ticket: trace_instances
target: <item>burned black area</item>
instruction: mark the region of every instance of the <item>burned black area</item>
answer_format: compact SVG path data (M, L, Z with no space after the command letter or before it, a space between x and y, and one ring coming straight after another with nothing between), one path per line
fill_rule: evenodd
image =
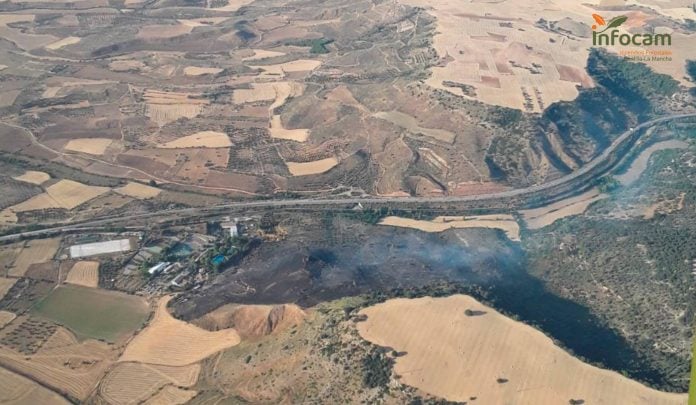
M337 238L297 235L280 242L262 244L236 266L225 270L212 284L201 290L180 296L173 302L172 311L178 317L191 320L227 303L261 304L294 303L307 307L343 297L367 294L385 299L392 296L434 295L432 286L445 284L452 287L451 293L463 291L489 303L502 312L535 326L555 339L571 352L593 363L626 373L632 377L657 387L670 388L664 373L652 366L615 331L607 327L585 307L549 292L541 281L527 274L525 254L519 247L492 230L453 230L438 235L396 228L359 225L349 237Z

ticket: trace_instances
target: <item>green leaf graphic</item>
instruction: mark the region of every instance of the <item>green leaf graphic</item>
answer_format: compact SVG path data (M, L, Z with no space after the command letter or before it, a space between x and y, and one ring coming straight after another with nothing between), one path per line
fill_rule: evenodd
M621 25L627 20L627 16L618 16L609 21L608 26L607 24L607 29L614 28L615 28Z

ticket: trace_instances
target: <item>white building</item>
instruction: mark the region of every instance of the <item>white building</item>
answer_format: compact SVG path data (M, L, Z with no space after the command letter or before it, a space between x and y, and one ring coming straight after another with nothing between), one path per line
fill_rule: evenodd
M118 253L132 250L132 247L130 239L122 239L118 240L114 240L70 246L70 254L71 258L79 258L103 254Z
M163 271L166 267L170 265L170 263L168 262L161 262L151 267L147 272L151 275L156 275Z

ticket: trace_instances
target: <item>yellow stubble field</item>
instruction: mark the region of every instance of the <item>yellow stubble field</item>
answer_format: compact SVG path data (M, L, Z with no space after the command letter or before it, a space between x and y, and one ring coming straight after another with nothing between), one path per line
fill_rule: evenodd
M426 232L442 232L451 229L476 228L484 228L499 229L504 231L510 240L516 241L520 241L520 228L513 216L506 214L497 214L493 215L487 215L460 217L453 217L443 216L437 217L432 220L419 220L394 216L389 216L382 219L378 224L382 225L395 226L416 229Z
M686 394L666 393L649 388L618 373L586 364L556 346L552 340L536 329L507 317L467 296L456 295L444 298L393 299L362 310L361 314L367 315L367 321L356 324L360 335L372 343L406 353L396 359L395 373L401 376L401 382L437 396L453 401L469 401L471 397L477 397L476 403L495 404L567 404L571 399L582 400L587 404L603 403L610 404L685 405ZM465 310L478 311L479 315L467 316Z
M69 284L72 284L95 288L98 287L99 277L99 267L100 263L95 261L80 261L75 263L68 273L65 282Z
M236 331L232 329L210 332L175 318L169 313L166 307L171 297L163 297L159 302L154 318L147 327L143 330L129 343L119 361L141 362L152 364L175 366L183 366L197 362L221 350L239 344L240 338Z

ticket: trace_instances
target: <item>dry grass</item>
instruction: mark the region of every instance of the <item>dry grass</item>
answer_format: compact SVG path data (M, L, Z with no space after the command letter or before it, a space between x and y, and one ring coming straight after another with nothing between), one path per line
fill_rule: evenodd
M591 204L608 196L600 193L598 189L594 188L575 197L565 199L549 205L533 209L520 211L524 219L528 229L539 229L552 224L559 219L584 213Z
M293 176L299 176L323 173L329 170L338 164L338 160L334 157L331 157L323 159L314 161L306 162L286 162L288 169Z
M498 215L488 215L461 217L449 217L441 216L429 221L425 220L418 220L393 216L385 217L378 224L416 229L426 232L442 232L449 229L472 228L482 228L499 229L504 231L509 239L515 241L520 241L519 231L519 226L515 219L511 215L503 214Z
M666 140L668 141L657 142L644 150L639 155L632 163L626 172L615 176L616 179L624 186L630 185L640 178L642 174L648 166L649 160L654 153L662 150L677 149L682 149L686 148L690 145L682 140Z
M111 190L107 187L90 186L70 180L60 180L59 182L48 187L44 193L35 196L23 202L8 208L1 213L4 220L9 221L13 215L16 223L16 217L15 213L37 210L56 208L72 209Z
M65 150L85 153L95 155L103 155L107 148L112 144L113 140L109 139L101 138L81 138L79 139L72 139L68 142L64 148Z
M13 177L13 179L38 185L40 185L47 181L51 178L49 174L43 172L37 171L27 171L20 176Z
M160 390L157 394L144 403L147 405L178 405L186 403L196 396L197 391L183 389L169 385L167 385Z
M588 54L587 37L568 39L533 26L539 19L539 10L543 10L543 18L548 21L558 21L568 18L577 23L587 24L595 10L589 5L565 0L553 0L549 2L537 0L512 5L504 1L478 2L474 8L463 10L456 0L405 0L408 5L426 7L437 19L437 32L433 45L440 57L448 59L432 70L432 76L425 81L430 86L463 95L459 88L444 86L443 81L450 81L476 87L475 98L486 103L525 110L525 91L531 99L530 111L538 111L558 100L573 100L578 94L576 85L590 86L592 82L584 70ZM557 64L566 65L582 74L577 81L562 81ZM535 89L539 91L541 102L537 100Z
M377 112L374 116L392 123L393 124L405 129L413 134L421 134L442 142L449 143L453 143L455 139L455 134L449 131L437 129L421 127L415 117L397 111L391 111L389 112Z
M255 69L261 69L263 72L257 76L262 79L270 79L268 78L279 79L285 77L285 73L304 72L308 72L317 68L321 65L321 61L303 59L279 64L269 65L263 65L255 66L249 65L250 68Z
M149 325L134 338L126 348L120 361L132 361L163 365L180 366L191 364L201 360L223 349L236 345L240 342L239 334L232 329L214 332L209 332L188 323L176 319L169 314L166 307L167 303L171 297L165 297L160 300L154 318Z
M62 180L57 183L47 188L46 192L61 208L72 209L88 201L109 191L109 187L103 187L91 186L70 180Z
M64 38L58 41L54 42L44 47L50 50L56 50L69 45L76 44L80 42L81 38L77 37L69 36L71 37Z
M0 107L6 107L11 106L22 91L23 90L13 90L9 91L0 93Z
M157 196L161 193L160 189L153 187L134 182L129 182L128 184L122 187L116 188L112 190L119 194L127 196L138 199L148 199L153 198Z
M0 310L0 329L1 329L8 324L13 321L16 317L17 316L13 313L8 311Z
M176 148L224 148L232 146L232 144L228 136L224 132L208 131L202 131L166 143L158 146L161 148L169 149Z
M310 134L309 129L287 129L283 126L280 115L274 115L271 120L271 125L269 130L271 137L278 139L282 139L295 141L300 142L306 142Z
M189 66L184 68L184 74L188 76L214 75L219 73L224 70L220 68L200 67Z
M84 342L57 347L41 348L36 354L28 356L14 351L5 347L0 347L0 365L16 370L55 390L72 396L80 400L86 399L95 387L115 358L116 352L105 343L92 340L88 340Z
M0 299L2 299L5 295L11 288L16 282L18 280L15 278L10 278L0 277Z
M163 387L168 384L173 384L184 387L190 387L197 381L201 366L195 364L183 367L166 367L163 371L162 366L151 366L144 363L119 363L102 381L99 388L100 395L112 404L121 405L138 404L154 395Z
M141 27L138 32L137 37L147 40L148 39L159 39L172 38L178 36L187 34L191 32L193 28L191 25L178 23L173 25L149 25Z
M99 267L100 263L95 261L80 261L75 263L69 272L65 280L65 283L73 284L88 287L97 288L99 280Z
M31 265L41 263L47 262L53 258L60 244L60 238L55 238L51 239L40 239L27 241L26 244L7 273L13 277L22 277Z
M275 305L247 305L229 304L218 308L196 320L195 324L209 330L217 330L229 328L234 328L243 339L253 339L280 332L302 323L307 315L301 308L293 304Z
M285 55L285 52L272 51L260 49L251 49L255 53L251 56L242 58L243 62L259 60L272 57L276 57Z
M209 9L212 11L233 12L238 10L241 7L252 2L254 0L228 0L226 5L222 7L212 8Z
M367 321L356 324L360 335L374 344L391 347L406 354L396 359L395 373L401 376L400 381L429 393L453 401L469 401L471 397L477 397L476 403L489 404L568 404L570 399L583 400L588 404L600 403L613 404L685 404L686 395L660 392L646 387L615 372L600 369L582 362L556 346L552 340L534 328L508 318L468 296L457 295L445 298L394 299L360 311L367 316ZM466 309L485 312L476 316L466 316Z
M11 405L31 405L35 404L48 405L67 405L71 403L59 395L26 378L0 367L0 403Z
M208 100L197 98L193 98L191 93L165 92L153 90L149 90L144 93L144 98L146 102L146 115L161 126L179 119L180 118L192 118L197 116L201 111L202 105L208 104Z

